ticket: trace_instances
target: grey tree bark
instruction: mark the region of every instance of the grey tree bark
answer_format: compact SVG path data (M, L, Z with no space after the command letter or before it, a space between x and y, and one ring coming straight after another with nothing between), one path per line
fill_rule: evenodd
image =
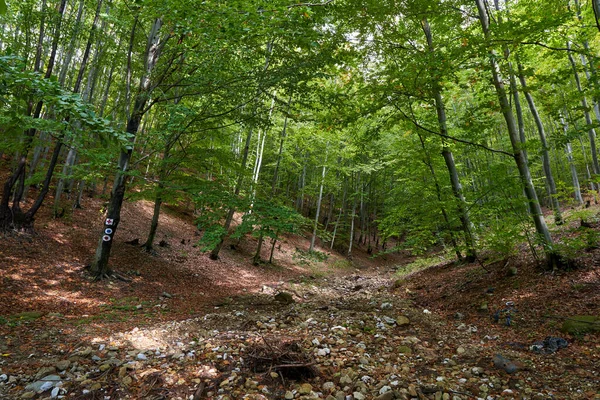
M555 220L556 224L562 224L562 216L558 199L558 193L553 173L551 168L548 148L549 148L543 123L532 96L529 90L521 63L517 61L519 79L531 113L536 125L542 147L542 161L546 182L549 188L551 204L554 211Z
M309 251L313 251L314 249L317 232L318 222L319 218L322 199L323 195L324 183L325 179L327 162L328 156L328 144L326 144L326 149L325 160L322 169L322 173L320 187L319 196L317 201L316 212L313 228L313 231L310 243Z
M495 52L491 48L489 51L489 60L493 82L501 108L502 113L505 120L514 155L515 160L526 196L532 211L532 218L538 234L546 251L548 264L549 268L555 268L559 260L553 250L553 242L552 237L544 219L543 215L532 180L530 171L521 146L519 134L515 119L508 99ZM485 5L483 0L474 0L478 10L479 20L488 46L490 42L490 32L489 19Z
M474 238L472 230L472 225L467 208L466 199L465 199L453 155L450 149L446 144L443 138L443 145L442 152L449 175L453 193L457 203L457 207L462 229L465 237L466 252L468 261L474 261L476 257ZM434 82L433 89L439 129L442 135L448 135L447 118L439 82ZM430 26L426 18L422 23L422 28L425 34L430 52L434 52L434 46ZM457 251L460 256L460 251Z
M590 114L588 102L586 97L584 94L575 61L570 51L568 53L569 61L572 67L577 89L582 97L581 102L584 113L585 120L588 127L588 136L590 144L590 150L592 158L592 168L594 175L600 174L600 164L599 164L596 146L596 134ZM570 42L567 43L567 48L571 48ZM592 187L596 187L592 182Z

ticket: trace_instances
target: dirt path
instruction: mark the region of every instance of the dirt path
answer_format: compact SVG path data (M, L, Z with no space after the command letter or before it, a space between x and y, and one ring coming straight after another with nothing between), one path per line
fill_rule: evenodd
M370 274L362 273L289 282L274 289L265 285L263 292L233 297L201 317L175 322L167 322L91 339L72 348L59 348L44 355L44 367L23 374L4 370L11 385L4 385L4 398L46 398L53 394L79 399L106 399L135 398L160 399L312 399L316 398L339 399L458 399L485 398L489 399L534 398L581 399L598 398L598 353L593 346L572 345L553 354L538 354L530 351L526 343L506 343L502 338L459 319L449 321L434 310L424 310L392 288L392 280L381 273ZM276 301L274 295L281 290L291 294L294 302ZM35 394L45 383L47 390L41 395Z

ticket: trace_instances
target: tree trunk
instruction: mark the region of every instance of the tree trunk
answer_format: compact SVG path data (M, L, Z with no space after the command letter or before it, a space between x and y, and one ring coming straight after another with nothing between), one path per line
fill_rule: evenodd
M515 160L526 196L528 201L531 205L532 217L537 232L547 253L547 259L549 267L554 268L558 260L552 248L553 242L550 232L543 217L543 215L532 180L529 168L521 146L519 134L515 119L508 99L497 61L497 57L493 50L490 50L489 59L493 82L506 124L514 155ZM490 33L488 15L484 4L484 0L475 0L479 15L480 21L486 41L490 43Z
M111 273L111 269L108 263L114 237L120 221L120 215L126 187L126 173L133 150L133 141L138 131L143 116L146 111L146 104L151 94L151 75L159 57L162 44L160 40L160 30L162 26L162 18L157 18L154 22L149 34L145 57L145 71L140 80L140 85L135 100L133 111L128 121L126 130L131 136L131 143L127 149L121 150L118 166L104 225L90 270L91 273L100 278Z
M26 171L27 156L32 145L36 132L36 128L30 128L24 134L24 138L23 149L16 167L14 171L6 180L4 184L2 197L0 200L0 230L7 230L15 224L19 225L18 221L23 221L24 216L19 204L23 196ZM49 79L52 74L55 62L56 54L60 36L60 30L63 16L66 4L66 0L61 0L58 11L57 21L52 44L52 47L45 75L45 79ZM27 114L32 116L33 119L38 119L41 113L43 102L39 101L33 110L33 104L28 107ZM14 194L12 209L9 204L11 196L18 181L19 183ZM35 210L39 209L39 205Z
M162 203L162 192L164 188L162 181L158 183L157 193L155 199L152 219L150 228L148 236L143 246L147 252L152 252L153 248L153 242L158 228L160 212Z
M272 182L272 188L271 193L274 197L276 193L276 189L278 178L278 174L282 157L284 145L286 137L286 133L288 121L288 114L286 113L282 130L280 138L280 142L278 154ZM287 111L289 112L290 105L292 99L290 94L287 106Z
M579 77L577 70L576 64L571 52L568 52L568 57L573 70L576 86L578 91L582 97L581 103L584 111L584 115L586 123L588 127L588 134L590 145L590 150L592 157L592 169L594 174L596 175L600 174L600 165L598 159L595 140L596 138L596 134L590 114L587 99L584 94ZM570 44L568 41L567 46L570 50Z
M347 257L351 259L352 257L352 252L354 233L354 223L355 219L356 207L357 204L356 193L353 199L353 204L351 214L351 220L350 233L349 244L348 248ZM358 188L360 184L360 173L359 171L357 178L358 182L357 187Z
M453 193L456 201L460 221L465 239L467 260L471 262L476 259L476 254L472 230L472 226L468 212L466 203L453 155L449 147L444 142L443 138L443 143L442 152L449 175ZM438 123L441 135L448 135L447 118L439 82L434 82L434 93ZM434 52L431 30L427 19L424 19L422 25L428 44L430 51ZM462 258L460 251L456 249L457 257Z
M580 185L576 167L573 160L572 150L572 146L569 140L566 144L566 153L571 173L572 180L573 184L575 198L579 205L583 205L583 200L580 188ZM565 136L569 135L568 134L568 125L565 118L561 113L560 118L561 122Z
M240 192L248 159L249 149L251 142L253 130L252 126L248 131L245 144L241 166L241 171L238 178L234 192L234 194L237 198ZM219 254L229 230L236 209L232 207L229 210L223 227L224 233L215 247L211 252L210 259L215 260L219 259ZM267 42L267 54L263 70L264 73L268 70L270 62L270 58L273 42ZM260 91L256 94L256 98L259 98Z
M81 20L83 12L84 6L84 0L80 0L78 8L74 31L71 37L70 43L62 64L59 74L59 81L60 85L64 87L65 82L67 74L75 49L76 42L79 37L79 32L81 28Z
M273 263L273 259L275 247L277 240L274 238L273 237L270 251L269 264L271 264ZM279 236L279 232L278 230L275 236L277 237Z
M521 63L517 61L520 82L530 110L536 125L542 147L542 158L544 174L549 188L551 205L554 211L555 223L559 225L562 224L562 218L556 185L550 163L550 158L548 150L548 145L544 126L532 96L528 89L528 88Z
M326 169L328 154L327 152L328 144L326 146L326 152L325 159L322 170L322 174L320 188L319 196L317 201L316 212L313 228L313 232L310 243L309 251L314 251L315 242L317 233L318 222L319 218L321 205L323 194L324 183L325 179Z
M253 258L253 265L257 266L258 265L259 265L261 260L260 256L263 242L264 241L263 234L261 233L258 239L257 249L255 254Z

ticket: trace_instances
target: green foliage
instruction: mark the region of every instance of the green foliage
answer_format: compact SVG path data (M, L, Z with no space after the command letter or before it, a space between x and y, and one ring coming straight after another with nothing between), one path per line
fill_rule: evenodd
M561 256L565 261L570 262L581 256L582 252L590 251L599 247L600 241L600 232L594 229L582 227L579 228L570 235L563 238L555 243L552 250Z
M394 275L399 279L403 278L413 273L447 262L450 258L448 256L444 256L434 255L435 256L423 257L417 258L416 260L408 264L398 267Z
M307 264L311 262L325 262L328 258L327 253L316 251L308 251L310 250L305 251L301 249L296 248L296 249L292 257L295 260L299 260L299 262L303 264Z
M263 236L278 240L281 234L290 234L299 233L303 227L307 225L308 221L293 209L268 201L257 199L251 204L248 212L242 217L242 222L236 229L235 233L231 236L235 238L250 233L255 237Z

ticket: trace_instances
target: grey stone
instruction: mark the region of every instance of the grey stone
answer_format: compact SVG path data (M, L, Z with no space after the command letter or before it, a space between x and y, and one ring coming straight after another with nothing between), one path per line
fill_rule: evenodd
M365 398L365 396L360 392L355 391L353 394L355 400L364 400Z
M52 374L56 372L56 368L53 366L49 366L47 367L43 367L39 369L35 376L35 379L38 380L48 375Z
M56 367L59 371L63 371L69 368L71 364L72 363L68 360L62 360L56 363Z
M388 391L374 398L374 400L393 400L395 396L393 392L389 391Z

